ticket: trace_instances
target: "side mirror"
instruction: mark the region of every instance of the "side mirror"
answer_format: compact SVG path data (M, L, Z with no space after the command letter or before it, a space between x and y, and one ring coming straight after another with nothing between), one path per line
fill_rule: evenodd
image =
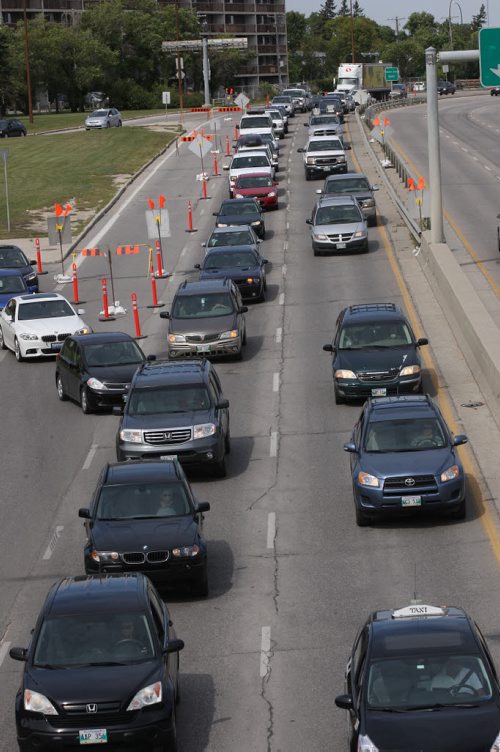
M184 647L184 641L179 639L170 640L164 650L165 654L175 653L181 651Z
M201 248L202 247L206 247L206 241L204 241L200 243Z
M12 659L25 662L27 660L28 650L25 648L17 647L13 647L9 650L9 654Z
M350 144L345 144L344 147L345 150L351 150L351 148L352 148Z
M258 244L261 244L263 242L262 239L258 238L257 241Z
M262 265L265 265L269 263L268 259L264 258L262 258L261 261Z
M244 313L248 312L248 306L242 305L239 310L240 313Z
M210 503L208 502L198 502L197 507L197 512L201 513L206 512L210 510Z
M212 212L213 216L218 216L218 212L213 212L213 214Z
M222 169L225 171L228 171L229 169L229 165L223 165Z
M312 220L308 218L308 219L305 220L305 223L309 225L312 225Z
M225 399L221 399L223 400L218 401L215 406L218 409L225 409L229 408L229 400Z
M166 311L161 311L160 314L160 318L166 319L170 319L170 312Z
M428 339L426 338L419 338L416 343L417 347L428 345Z
M377 185L373 185L372 187L371 185L371 190L375 192L376 191L380 190L379 186Z
M297 151L297 153L304 153L305 151L305 149L301 147L302 148L298 148Z
M123 414L123 407L119 405L116 405L112 407L112 414L118 416L122 416Z
M194 265L194 268L199 270L201 269L201 265L197 263L197 264Z
M316 189L316 194L321 195L323 191L321 190L323 189Z
M452 442L453 446L459 446L467 443L468 441L467 436L463 435L457 435L453 437L453 441Z
M303 123L304 127L309 127L309 123Z
M35 260L30 260L29 263L29 265L33 266L37 265L37 261Z
M352 709L353 705L353 701L352 696L348 694L343 694L345 695L340 695L335 698L335 705L339 708L343 709L348 710Z
M157 357L155 354L154 354L147 355L146 360L146 361L151 362L152 362L156 361Z
M78 517L86 519L90 519L91 516L89 508L80 508L78 512Z
M322 349L327 352L332 352L332 354L335 350L334 346L331 344L325 344Z
M84 315L86 313L85 309L77 309L77 314L80 315Z
M357 451L356 446L354 442L346 442L343 447L344 451L348 452L349 453L356 453Z

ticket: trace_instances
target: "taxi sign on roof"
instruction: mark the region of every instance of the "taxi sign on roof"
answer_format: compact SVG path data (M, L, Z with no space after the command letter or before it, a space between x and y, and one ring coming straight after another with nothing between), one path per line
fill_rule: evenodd
M443 608L429 605L419 604L415 604L393 611L393 618L421 617L426 616L442 616L446 613Z

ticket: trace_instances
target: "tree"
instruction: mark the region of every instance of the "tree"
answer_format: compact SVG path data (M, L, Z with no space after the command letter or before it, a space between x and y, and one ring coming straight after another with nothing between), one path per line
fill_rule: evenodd
M407 30L410 35L414 35L423 30L427 31L436 29L436 22L433 15L424 11L422 12L415 12L411 13L404 28Z
M319 11L319 15L323 21L326 21L334 18L336 14L335 0L325 0L321 6Z
M305 14L295 11L291 11L286 14L286 22L289 54L301 49L307 30L307 20Z
M354 0L353 7L353 16L355 17L359 17L364 16L364 11L360 6L358 0Z
M482 4L477 15L472 15L472 20L471 27L472 31L479 31L483 27L487 20L487 15L484 3Z
M0 68L0 116L6 115L7 108L15 98L16 87L14 78L15 72L12 63L12 57L14 37L13 30L4 25L0 25L0 58L2 61Z
M350 7L348 3L348 0L341 0L341 4L338 13L339 16L346 16L350 15Z

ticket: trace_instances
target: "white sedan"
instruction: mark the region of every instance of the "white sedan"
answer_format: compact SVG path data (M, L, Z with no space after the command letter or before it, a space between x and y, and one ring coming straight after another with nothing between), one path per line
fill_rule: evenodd
M57 354L67 336L74 334L87 334L93 330L79 317L83 310L76 312L67 300L59 293L40 293L12 297L0 314L0 349L8 348L14 352L18 361L30 358Z

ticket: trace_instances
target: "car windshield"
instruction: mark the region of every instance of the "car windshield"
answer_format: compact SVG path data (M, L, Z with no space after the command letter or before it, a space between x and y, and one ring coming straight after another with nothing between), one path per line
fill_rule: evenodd
M192 385L188 386L169 386L153 388L136 388L131 391L127 405L127 414L133 416L172 413L182 413L210 409L210 399L207 389L203 386Z
M100 665L106 666L117 664L143 663L151 660L155 654L154 642L149 624L145 614L138 611L128 612L117 612L106 609L100 614L86 612L83 606L77 613L56 615L44 620L36 643L33 661L35 667L56 669Z
M250 252L237 252L219 253L212 253L207 255L203 269L238 268L243 268L245 269L257 266L257 260L255 255Z
M167 483L138 483L103 486L100 493L97 507L96 518L103 521L110 520L122 520L165 517L176 517L191 514L192 510L184 485L179 482L169 482Z
M264 155L256 155L252 156L238 156L234 158L230 169L239 170L247 168L260 167L269 167L269 162L268 158Z
M0 249L0 268L22 268L28 266L28 261L22 252L16 248L11 249Z
M376 421L369 423L367 427L364 446L367 452L398 452L421 451L446 447L447 443L441 424L437 418L428 417L424 418Z
M367 324L346 325L342 328L339 340L339 349L363 349L373 347L405 347L409 346L414 342L410 331L407 325L404 321L389 321L387 322L378 322Z
M311 126L316 125L322 125L328 123L340 124L339 118L335 115L319 115L311 118L310 123Z
M41 300L22 304L18 306L18 320L23 321L39 319L45 319L76 316L74 312L68 303L62 299L56 300Z
M325 193L341 193L346 194L365 191L370 192L370 184L366 178L347 178L349 179L327 180L325 187Z
M22 292L26 291L26 285L22 276L0 276L0 294L6 294Z
M144 358L143 353L135 342L131 341L118 341L116 342L105 342L93 344L85 343L84 348L85 359L88 366L95 367L103 367L138 364L143 362Z
M292 100L290 96L279 96L274 98L273 97L272 103L279 103L290 104Z
M313 152L318 151L322 151L343 150L343 146L339 139L330 139L328 140L318 140L309 142L307 149L307 151Z
M372 662L369 668L367 687L367 702L370 709L386 709L415 710L440 706L470 705L489 700L492 695L492 686L482 658L478 655L464 654L452 654L431 651L423 654L402 656L398 658L383 659Z
M234 230L236 231L231 231L216 233L212 234L208 242L207 247L219 247L245 245L254 245L255 241L250 230L240 230L242 231Z
M299 89L291 89L287 90L287 95L293 97L303 97L304 95L304 91Z
M97 110L91 113L90 117L101 118L106 117L108 114L108 110L104 110L100 109L102 110Z
M317 211L314 224L317 225L343 224L356 223L360 222L362 219L360 211L355 205L339 205L337 206L326 206L320 207Z
M253 116L250 118L242 118L240 125L240 131L248 128L263 127L270 127L269 117L267 116Z
M267 176L261 177L242 177L238 179L236 187L242 189L249 188L272 187L273 183L271 178Z
M219 216L232 216L253 215L259 212L256 206L253 202L239 200L230 204L223 204L220 209Z
M271 110L269 111L268 111L270 116L275 119L281 120L282 119L282 115L280 111L276 110Z
M228 316L234 312L234 306L230 293L208 293L201 295L178 295L175 300L172 312L172 318L185 319L191 319Z

